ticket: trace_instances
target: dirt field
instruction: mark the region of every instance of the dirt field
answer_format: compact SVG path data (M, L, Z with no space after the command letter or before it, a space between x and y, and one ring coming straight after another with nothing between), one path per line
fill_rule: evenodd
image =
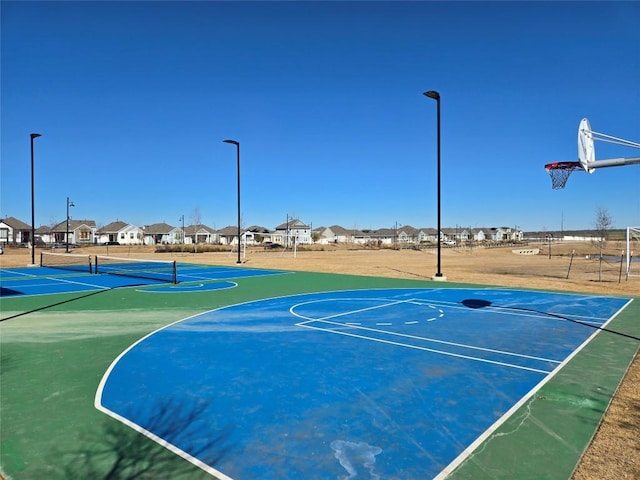
M626 279L620 263L612 260L599 262L597 249L589 243L552 244L550 256L548 244L530 245L523 249L538 250L537 254L513 254L515 247L499 248L442 248L441 271L448 281L502 286L640 297L640 277ZM350 249L346 246L326 246L321 249L298 251L266 251L262 249L250 250L241 256L243 263L250 267L351 274L400 278L431 278L437 271L437 250ZM593 441L574 475L574 480L628 479L640 478L640 370L640 361L637 356L620 387ZM153 253L153 247L101 246L82 249L82 253L115 255L123 257L173 259L181 262L232 265L237 262L237 253ZM28 249L6 249L0 260L0 267L25 266L30 263L31 255ZM605 252L606 258L619 256L624 247L623 243L609 242ZM640 275L640 262L631 270Z

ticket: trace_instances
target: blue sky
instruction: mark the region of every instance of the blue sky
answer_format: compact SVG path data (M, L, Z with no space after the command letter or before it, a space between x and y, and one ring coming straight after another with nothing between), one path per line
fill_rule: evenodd
M395 226L436 227L436 102L421 94L429 89L441 92L442 150L442 226L517 226L525 230L592 229L598 208L606 208L617 228L640 224L640 165L601 169L591 175L575 172L564 190L553 190L543 164L559 160L575 160L578 123L586 116L596 131L640 142L640 3L636 2L101 2L2 2L1 173L0 214L31 222L30 132L43 134L35 142L35 195L36 227L65 220L67 196L73 201L72 218L95 220L100 227L117 219L140 225L165 222L175 226L192 223L197 210L203 223L215 228L236 224L236 150L221 140L234 139L241 143L242 224L273 228L292 216L316 226L338 224L348 228L381 228ZM596 159L640 155L638 150L596 142Z

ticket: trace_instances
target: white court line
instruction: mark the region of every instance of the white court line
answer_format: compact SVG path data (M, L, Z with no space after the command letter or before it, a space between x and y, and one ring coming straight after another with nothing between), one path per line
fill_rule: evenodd
M307 327L306 323L317 322L326 323L338 326L347 326L363 330L394 336L403 337L426 342L436 343L463 348L508 356L512 356L520 358L558 364L562 362L556 360L512 352L465 344L414 335L406 334L398 332L394 332L356 325L346 325L342 323L323 320L311 320L309 321L301 322L295 325ZM317 327L313 327L319 330L324 330L333 333L341 333L328 328L324 329ZM362 338L371 338L363 336Z
M82 282L70 280L66 280L62 278L44 277L43 277L54 281L58 281L63 283L67 283L75 285L81 285L99 289L108 289L111 287L106 287L89 283ZM62 293L67 293L65 292L59 292Z
M39 275L29 274L31 273L20 272L12 270L3 270L3 275L5 271L6 272L10 272L11 274L24 276L31 277L36 277Z
M517 369L525 370L543 374L546 375L552 372L549 370L543 370L502 362L484 359L461 354L459 354L423 347L387 340L368 337L347 332L325 329L304 324L308 322L302 322L296 325L306 328L313 329L325 332L348 336L368 340L392 345L440 354L475 361L497 365Z
M307 319L306 321L295 324L299 326L307 326L306 323L311 322L321 322L338 326L348 326L353 328L402 337L428 342L438 343L446 345L509 356L559 364L559 361L541 357L533 356L512 352L447 341L396 332L391 332L363 326L357 322L342 323L329 320L335 318L392 306L405 303L412 303L413 300L404 300L385 304L344 312L315 319L299 314L294 311L295 305L290 308L290 313L299 318ZM333 333L335 332L329 329L323 329ZM319 330L323 330L322 328L314 327ZM381 322L376 325L384 325Z
M335 314L315 319L305 316L295 312L295 308L299 306L314 303L320 303L316 300L292 305L289 310L291 314L299 318L300 318L312 321L324 321L328 319L337 318L343 316L390 307L400 304L413 303L415 299L409 299L407 300L400 300L373 306L355 310ZM338 300L343 301L358 300L356 301L384 300L379 298L347 298ZM444 316L444 312L440 310L440 317ZM335 299L322 300L325 301L335 301ZM428 306L432 308L437 308L430 305Z
M6 282L1 282L5 288L15 288L28 289L38 287L50 287L55 286L56 283L65 283L75 285L79 285L86 286L98 289L107 289L110 287L106 287L89 283L82 282L53 277L36 275L30 275L28 276L35 279L37 278L54 282L52 283L41 283L33 284L35 283L25 284L13 284ZM57 293L74 293L72 292L54 292Z

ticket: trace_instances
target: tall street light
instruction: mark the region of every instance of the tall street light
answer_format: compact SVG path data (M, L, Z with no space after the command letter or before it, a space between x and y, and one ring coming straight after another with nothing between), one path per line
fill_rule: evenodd
M31 264L35 266L35 206L34 183L34 139L41 136L41 134L35 133L31 133L30 135L31 143L30 141L31 149L31 245L32 249L31 256Z
M69 230L70 224L69 207L75 207L74 203L69 200L69 197L67 197L66 208L66 253L69 253Z
M426 96L436 100L437 106L437 271L434 277L431 277L435 280L446 280L441 271L441 133L440 110L440 94L436 91L429 91L422 93Z
M237 239L238 245L237 260L236 264L241 264L240 241L241 222L240 203L240 144L238 141L227 139L222 142L235 145L237 150Z

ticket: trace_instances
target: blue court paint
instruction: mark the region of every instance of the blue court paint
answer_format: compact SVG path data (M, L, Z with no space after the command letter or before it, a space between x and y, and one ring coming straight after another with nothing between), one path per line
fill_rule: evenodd
M263 276L280 275L290 273L285 271L259 269L255 268L211 266L192 264L177 264L179 282L189 282L241 278Z
M97 275L49 267L36 267L5 269L0 269L0 296L5 298L27 295L46 295L64 293L75 293L114 288L163 285L162 289L153 290L157 293L177 293L181 291L195 291L199 282L285 274L290 272L239 267L226 267L188 264L178 264L178 286L157 280L116 275L101 274ZM217 283L205 289L212 290L231 288L236 284ZM192 283L195 284L186 288L179 283Z
M597 330L571 320L602 326L629 302L620 298L488 289L379 289L308 294L264 300L217 309L185 320L151 334L122 354L105 374L96 396L96 407L163 442L204 469L234 479L433 478L514 405L544 381ZM164 409L178 419L170 430L157 419Z
M23 296L46 295L62 293L75 293L92 291L107 288L109 288L93 281L96 279L91 274L66 274L62 276L47 276L41 273L41 276L34 275L12 276L5 275L0 278L1 297L9 296L8 292L13 296ZM50 269L47 273L51 274Z

